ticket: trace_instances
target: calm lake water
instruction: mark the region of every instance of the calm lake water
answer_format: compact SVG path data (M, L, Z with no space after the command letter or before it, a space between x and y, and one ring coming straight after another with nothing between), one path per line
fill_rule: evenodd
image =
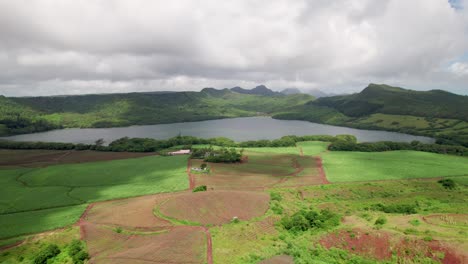
M176 136L179 134L207 138L218 137L223 136L238 141L266 139L276 139L286 135L327 135L350 134L356 136L359 142L391 141L408 142L416 140L426 143L433 143L434 139L426 137L416 136L392 132L364 130L320 124L303 121L285 120L278 120L267 117L249 117L243 118L225 119L193 122L126 127L110 128L76 129L64 129L45 132L6 137L2 139L21 141L67 142L72 143L93 143L98 139L102 138L108 143L114 140L124 137L133 137L146 138L165 139Z

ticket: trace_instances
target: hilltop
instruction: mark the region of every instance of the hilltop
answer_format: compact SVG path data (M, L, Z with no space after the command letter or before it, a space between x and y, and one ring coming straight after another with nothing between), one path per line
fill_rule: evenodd
M286 111L273 117L280 119L294 119L366 129L377 129L429 136L437 138L445 143L461 144L468 145L468 96L459 95L440 90L422 91L416 91L385 85L370 84L359 93L349 95L326 97L309 102L302 106L292 107Z

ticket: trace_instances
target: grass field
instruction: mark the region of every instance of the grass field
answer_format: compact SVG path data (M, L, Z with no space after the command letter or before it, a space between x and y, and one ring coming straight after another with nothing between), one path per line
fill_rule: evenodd
M304 155L308 155L313 156L319 155L326 151L330 142L312 141L307 141L303 142L298 142L296 143L297 147L302 149Z
M4 188L0 195L0 210L2 221L2 226L0 230L0 238L55 228L73 223L83 210L84 206L72 207L65 207L73 205L84 204L89 202L156 193L177 191L189 188L186 172L187 156L174 156L170 157L150 156L141 158L78 164L55 165L42 168L0 169L0 182ZM17 225L22 221L31 221L36 218L41 220L36 224Z
M87 205L78 205L66 207L25 212L0 215L0 238L14 237L20 235L41 232L58 228L73 224L77 221L85 209Z
M377 180L388 180L437 177L455 177L468 174L468 158L446 155L412 151L390 151L388 152L371 153L361 152L329 152L322 155L324 167L327 177L330 182L373 181Z

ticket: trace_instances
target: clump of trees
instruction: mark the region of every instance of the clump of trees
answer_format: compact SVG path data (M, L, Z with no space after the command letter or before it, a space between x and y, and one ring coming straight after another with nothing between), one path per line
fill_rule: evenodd
M339 225L341 217L337 214L327 209L316 211L312 209L304 210L304 209L297 212L290 216L286 216L282 218L280 222L283 227L287 230L293 233L301 232L306 231L310 229L328 229Z
M449 145L429 144L425 144L418 141L412 141L411 143L401 142L393 142L389 141L375 142L358 143L350 141L342 140L337 140L329 145L328 149L332 151L349 151L372 152L379 152L399 150L411 150L429 152L443 154L448 154L462 156L468 156L468 148L461 146Z
M202 159L206 162L223 163L233 163L240 162L242 158L243 149L239 150L232 148L226 148L214 149L211 147L207 148L201 148L192 150L191 158Z

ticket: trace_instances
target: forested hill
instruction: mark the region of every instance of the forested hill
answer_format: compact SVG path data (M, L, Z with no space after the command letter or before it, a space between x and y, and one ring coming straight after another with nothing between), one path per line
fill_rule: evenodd
M426 117L451 118L468 121L468 96L462 96L440 90L422 91L415 91L384 85L371 84L360 93L350 95L321 98L314 102L315 105L332 107L344 114L348 116L356 117L369 115L377 113L400 115L408 115Z
M350 95L327 97L318 99L301 106L296 106L273 116L279 119L290 119L301 120L366 129L376 129L435 137L445 144L462 144L468 147L468 96L459 95L440 90L424 91L416 91L385 85L369 84L362 92Z
M252 116L264 114L272 114L283 111L287 108L305 104L315 98L304 94L273 96L267 96L237 93L228 89L218 90L211 88L206 88L199 92L145 93L105 94L65 96L31 97L6 97L0 96L0 136L36 132L65 127L108 127L194 121L234 117Z

